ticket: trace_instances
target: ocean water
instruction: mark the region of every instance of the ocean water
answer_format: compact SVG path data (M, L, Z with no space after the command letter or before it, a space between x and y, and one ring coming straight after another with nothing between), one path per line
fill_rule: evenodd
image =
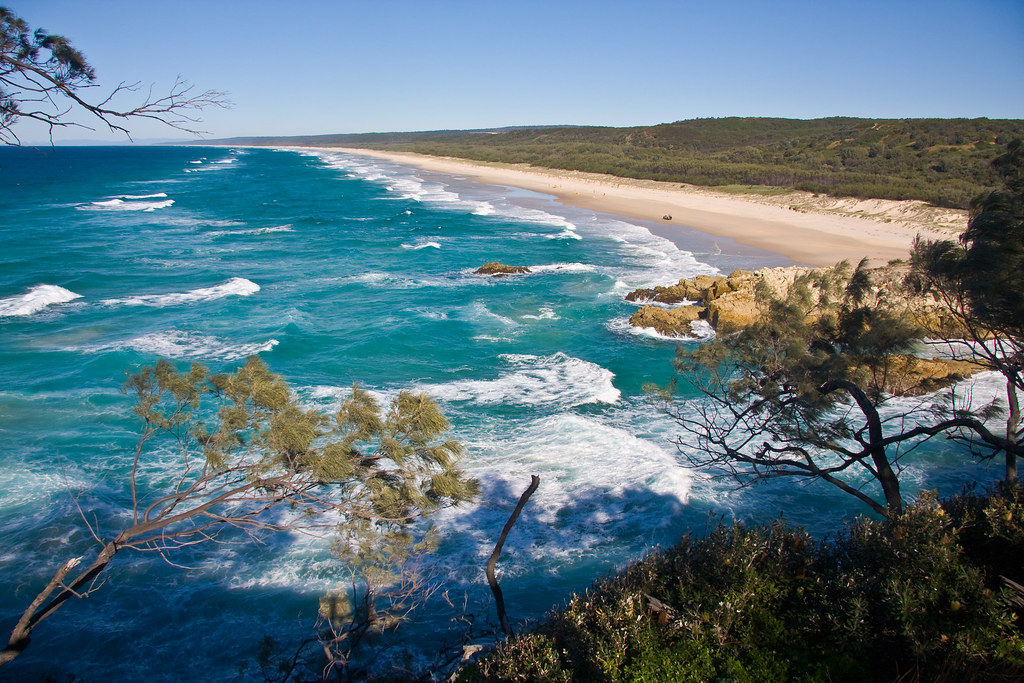
M162 358L226 372L256 353L287 379L303 402L330 410L355 382L386 398L405 388L425 391L437 399L467 451L464 467L483 487L478 502L437 515L442 547L432 561L452 596L483 622L494 617L483 568L502 526L533 473L542 481L505 545L497 571L514 624L536 620L596 578L719 517L764 520L780 515L823 535L864 509L828 487L790 481L743 490L684 468L672 439L680 431L643 398L644 382L668 382L675 345L700 343L711 332L697 328L694 339L674 340L629 327L626 292L700 274L788 263L784 258L685 230L677 245L651 233L647 224L560 205L550 197L336 152L188 147L0 149L0 455L0 625L7 630L60 563L95 550L77 506L110 537L129 500L124 476L136 433L128 400L118 391L126 373ZM260 680L254 654L265 635L290 648L312 633L318 597L345 577L324 542L280 534L253 542L192 549L169 565L156 556L123 553L109 566L103 588L86 600L74 600L35 630L32 645L14 664L0 668L0 681L74 675L84 680ZM957 491L968 479L995 480L1000 473L936 444L907 458L906 487ZM423 665L455 631L453 610L437 597L420 610L388 650ZM530 275L497 279L473 275L475 268L494 260L531 268ZM977 394L999 393L998 378L981 377Z

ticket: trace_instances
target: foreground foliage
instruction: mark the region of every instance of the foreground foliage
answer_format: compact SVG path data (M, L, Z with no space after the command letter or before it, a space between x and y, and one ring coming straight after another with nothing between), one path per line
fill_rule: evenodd
M413 525L441 507L471 499L477 486L457 468L462 446L444 436L450 425L427 395L400 392L384 410L370 394L356 387L334 416L303 408L282 378L272 372L258 357L251 358L233 374L211 374L198 363L181 372L165 360L129 376L122 389L132 400L141 427L135 449L122 474L128 491L121 513L103 523L85 511L77 498L83 522L96 544L85 556L68 559L27 607L0 656L0 665L12 660L27 647L35 628L73 598L86 597L101 586L104 569L122 551L154 552L173 565L178 554L196 545L224 542L260 542L265 534L282 531L335 538L334 552L353 574L350 590L326 598L321 615L326 627L319 636L331 668L344 667L354 642L370 628L387 628L404 615L423 587L413 578L406 591L401 584L403 568L428 545L415 537ZM399 583L399 596L382 595L379 586Z
M463 672L460 680L555 681L883 681L906 680L1010 681L1024 678L1024 635L1019 614L1024 605L1024 569L1018 559L1024 555L1024 501L1018 488L989 496L968 494L940 504L928 495L894 521L859 520L836 539L818 544L805 533L778 522L767 527L720 526L701 539L686 537L674 548L653 554L574 599L535 631L510 640L490 656Z
M651 387L652 395L685 432L675 439L689 465L734 480L739 487L778 477L798 477L826 482L861 501L879 515L899 517L904 504L899 478L904 457L925 441L940 435L965 441L986 458L1005 451L1015 458L1021 450L1020 442L992 432L986 423L998 406L970 407L954 390L908 404L893 401L901 394L917 395L905 379L921 363L911 352L925 333L906 311L903 297L887 288L874 286L865 262L851 272L845 264L799 275L784 293L776 293L762 280L756 291L759 319L735 335L723 336L694 348L678 347L674 364L677 374L667 389ZM688 384L699 392L699 400L678 400L675 391L677 381Z
M1017 139L1008 144L1008 152L992 163L1002 180L1002 187L976 199L969 224L959 241L916 241L911 255L912 275L921 290L932 294L941 301L955 327L956 333L930 332L931 337L944 341L951 357L968 359L1005 376L1007 398L1006 439L1015 444L1024 439L1019 393L1024 391L1024 302L1020 294L1024 287L1024 141ZM1006 479L1011 482L1017 478L1016 456L1009 448L1006 452Z

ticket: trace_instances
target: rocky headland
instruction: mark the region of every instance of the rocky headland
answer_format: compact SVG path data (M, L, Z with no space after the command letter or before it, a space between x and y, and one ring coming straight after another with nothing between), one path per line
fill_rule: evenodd
M663 336L682 338L692 337L692 322L705 321L719 334L730 334L740 331L757 321L761 315L757 293L758 287L767 287L778 296L784 296L796 278L825 269L795 267L767 268L756 271L737 270L727 276L702 275L679 280L676 284L632 291L624 297L630 301L643 304L630 318L630 324L636 327L652 328ZM869 283L865 296L868 306L893 309L915 321L923 331L922 337L957 338L957 326L939 301L929 295L919 294L907 281L909 266L898 262L867 271ZM888 391L899 394L917 394L938 389L982 370L978 364L967 361L920 357L908 355L895 358L889 370ZM810 295L817 296L813 287Z
M666 336L685 337L691 334L691 322L704 319L719 333L730 333L740 330L756 321L759 315L755 294L758 283L764 283L777 293L784 293L796 278L813 270L806 267L787 267L783 268L767 268L756 271L737 270L727 276L699 275L693 278L682 279L675 285L635 290L626 295L627 300L644 304L630 319L630 324L637 327L649 327ZM644 302L663 304L684 304L670 309Z

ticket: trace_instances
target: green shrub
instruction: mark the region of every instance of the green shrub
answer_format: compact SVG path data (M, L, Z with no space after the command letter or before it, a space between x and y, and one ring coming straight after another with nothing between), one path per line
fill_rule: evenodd
M859 520L836 538L820 543L780 522L760 528L721 525L700 539L685 537L676 547L650 555L576 597L532 633L515 638L463 673L463 680L682 681L778 681L1021 680L1024 676L1024 638L1013 598L1020 599L996 573L1010 566L1019 574L1024 547L1024 509L1019 490L984 496L968 494L942 504L927 495L896 522Z

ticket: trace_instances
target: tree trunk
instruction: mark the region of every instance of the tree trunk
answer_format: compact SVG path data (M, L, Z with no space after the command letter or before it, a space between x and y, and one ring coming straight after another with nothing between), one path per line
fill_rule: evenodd
M1007 394L1009 410L1006 432L1006 438L1012 444L1017 444L1017 433L1021 423L1021 412L1017 392L1015 378L1007 376ZM1005 480L1008 485L1014 485L1017 480L1017 468L1016 455L1014 451L1006 449L1005 462L1006 467Z
M903 515L903 504L898 477L887 459L880 416L867 395L858 385L845 380L829 380L820 389L824 394L839 389L847 391L854 399L868 423L868 452L873 464L876 478L882 488L888 512L887 517L893 520Z
M496 602L496 608L505 636L512 637L512 631L505 611L503 595L495 577L495 566L507 537L513 526L530 497L538 487L540 482L539 476L532 475L530 485L522 494L512 514L502 530L498 541L486 565L486 573L488 581Z
M34 626L57 610L71 597L83 597L89 594L89 590L82 590L103 571L118 550L118 540L106 544L90 567L69 584L64 584L64 578L79 562L79 558L68 561L59 569L44 589L40 592L20 618L12 632L7 646L0 654L0 666L13 660L28 646ZM53 599L44 606L40 607L50 594L58 587L62 588Z

